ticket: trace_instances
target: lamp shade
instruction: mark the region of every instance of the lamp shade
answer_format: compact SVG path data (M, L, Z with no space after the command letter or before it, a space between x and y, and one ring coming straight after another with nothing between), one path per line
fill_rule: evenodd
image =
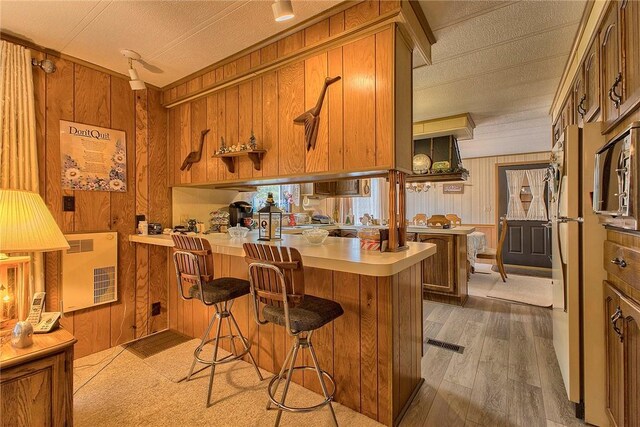
M68 243L46 205L38 193L19 190L0 189L0 252L42 252L69 249Z

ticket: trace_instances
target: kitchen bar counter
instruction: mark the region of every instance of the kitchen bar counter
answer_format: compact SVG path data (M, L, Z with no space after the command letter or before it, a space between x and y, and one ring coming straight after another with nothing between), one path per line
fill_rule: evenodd
M397 425L422 384L421 369L423 330L422 272L425 261L434 255L437 247L429 243L409 243L409 250L393 253L368 252L359 250L359 239L329 237L322 246L310 246L302 236L285 235L279 244L297 248L302 255L305 273L305 294L331 299L341 304L345 314L314 333L314 344L322 367L334 376L337 386L334 400L388 426ZM167 288L153 291L157 295L167 295L165 302L168 313L169 328L195 338L202 335L213 311L196 300L184 300L179 296L172 256L172 238L166 235L152 236L129 236L143 255L149 245L166 246L169 283L158 283L154 286ZM284 328L270 324L258 326L255 322L249 294L235 300L233 307L234 315L243 333L252 343L252 353L260 367L273 373L279 373L291 341ZM214 277L233 277L248 279L248 270L242 247L243 242L257 242L257 234L253 231L246 239L232 240L225 234L204 235L212 244L214 263ZM294 373L293 381L317 393L322 393L314 372ZM220 346L230 351L224 339ZM229 333L223 324L222 335ZM298 363L304 363L302 356Z
M283 227L283 234L301 234L305 229L312 228L321 228L329 231L336 230L359 230L365 228L386 229L386 226L367 226L359 225L337 224L326 224L328 225L317 224L311 225L310 224L292 227ZM407 225L407 232L410 233L448 234L453 235L467 235L475 231L475 227L462 225L448 229L433 228L419 225Z
M428 243L410 243L408 250L397 252L364 251L359 248L359 239L328 237L323 245L311 245L300 235L283 235L282 241L270 243L297 248L302 255L304 266L329 269L335 271L381 277L393 275L435 254L436 250L436 245ZM240 257L245 256L242 246L246 242L267 243L258 241L258 235L255 231L249 233L246 239L231 239L228 235L219 233L206 235L201 235L210 241L214 253ZM131 235L128 239L133 242L172 247L173 243L171 236L167 235L151 235L147 236Z

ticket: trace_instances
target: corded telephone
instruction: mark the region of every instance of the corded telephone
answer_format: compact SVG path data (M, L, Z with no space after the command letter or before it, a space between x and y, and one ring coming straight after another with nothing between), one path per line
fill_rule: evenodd
M55 312L43 313L46 292L38 292L35 293L32 301L31 308L27 321L32 324L35 333L48 333L58 327L59 321L61 314L60 312Z

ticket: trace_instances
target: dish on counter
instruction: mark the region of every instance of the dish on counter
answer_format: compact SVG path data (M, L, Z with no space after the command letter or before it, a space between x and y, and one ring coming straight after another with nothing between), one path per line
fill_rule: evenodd
M312 228L303 230L302 235L309 244L315 245L319 245L323 244L329 234L329 231L319 228Z
M228 229L228 233L232 239L243 238L247 236L249 230L246 228L239 225L234 226L236 227L231 227Z

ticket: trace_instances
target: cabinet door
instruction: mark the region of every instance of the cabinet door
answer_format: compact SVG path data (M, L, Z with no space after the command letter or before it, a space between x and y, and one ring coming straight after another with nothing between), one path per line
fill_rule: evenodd
M431 243L436 245L436 254L428 258L423 261L423 279L424 289L440 292L455 293L456 289L455 283L456 259L454 250L455 242L455 236L451 235L432 235L418 234L418 241L421 242Z
M585 111L584 116L584 121L589 122L594 120L600 107L600 87L599 64L599 46L597 40L593 42L584 64L584 79L585 93L586 97L582 107Z
M616 101L616 96L621 94L621 71L619 59L620 53L618 15L618 6L616 2L612 2L605 16L600 35L600 48L601 74L602 118L605 123L608 124L617 119L619 112L619 105Z
M623 350L624 365L624 402L625 414L624 412L625 425L631 427L636 427L640 426L640 324L640 307L622 296L620 303L621 310L624 317L623 340L624 352Z
M338 181L336 182L335 193L336 196L355 196L359 195L359 182L361 181L357 180L350 180Z
M623 323L621 303L619 294L610 285L606 284L605 289L606 355L606 401L607 413L613 425L621 427L624 425L624 379L623 356L623 343L618 335L623 333ZM614 327L618 329L618 333Z
M586 96L583 73L579 71L574 82L572 90L572 105L573 107L571 111L572 117L572 123L575 124L582 125L584 118L585 112L584 108L584 104L586 100Z
M314 193L317 195L322 195L331 196L335 193L334 192L335 187L333 182L317 182L319 183L314 183Z
M634 106L640 99L640 2L636 0L623 0L620 4L620 37L622 56L621 54L623 74L623 101L619 112L623 114Z

